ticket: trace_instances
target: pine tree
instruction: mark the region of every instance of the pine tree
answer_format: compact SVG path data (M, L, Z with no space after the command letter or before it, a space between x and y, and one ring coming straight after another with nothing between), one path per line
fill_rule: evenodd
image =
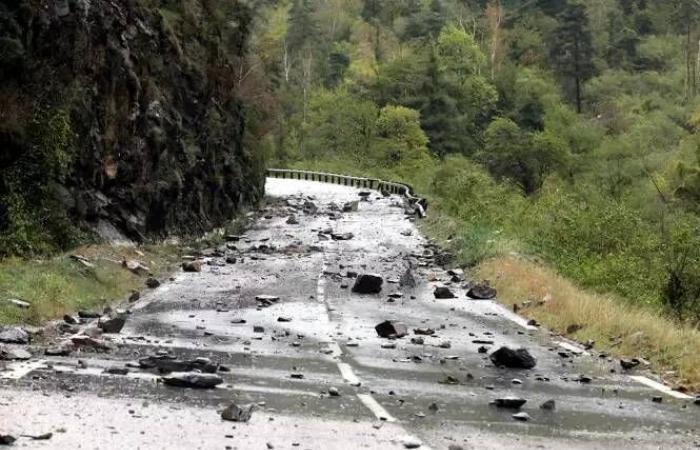
M577 3L568 6L566 10L559 15L559 24L554 32L551 40L552 46L550 50L550 55L553 65L560 77L572 84L575 102L578 112L582 112L582 86L584 82L592 77L596 71L593 61L594 55L594 50L585 7L583 4Z

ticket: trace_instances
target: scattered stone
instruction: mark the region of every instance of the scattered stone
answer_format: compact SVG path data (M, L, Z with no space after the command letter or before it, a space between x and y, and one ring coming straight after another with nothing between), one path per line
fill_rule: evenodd
M215 373L219 367L209 359L201 357L193 360L181 360L173 356L166 354L150 356L139 359L139 367L143 369L156 369L159 373L180 372L189 372L195 370L206 373Z
M527 321L527 325L529 326L540 327L540 323L536 320L535 319L531 319Z
M354 238L354 234L349 232L347 233L337 234L335 233L331 234L331 238L336 241L343 241L350 240Z
M291 322L292 320L292 318L288 317L279 316L277 320L279 322Z
M87 347L95 349L95 350L108 351L112 349L112 345L106 341L84 335L76 336L71 338L71 342L76 346L83 347Z
M455 269L448 270L448 275L452 276L451 277L451 281L457 283L458 283L464 280L464 271L460 268L453 268Z
M200 373L174 373L170 376L161 378L164 384L171 386L198 389L212 389L223 383L223 379L217 375Z
M512 415L513 419L520 421L527 421L531 420L531 416L528 413L524 412L520 412Z
M232 403L222 411L221 416L222 420L237 422L248 422L250 419L255 408L255 404L251 404L239 406L233 403Z
M652 402L657 403L662 403L663 401L663 397L659 396L655 396L652 398Z
M556 409L556 404L555 400L551 399L546 401L540 405L540 409L545 410L551 411Z
M94 268L94 264L90 262L90 260L84 256L77 254L74 254L70 255L70 258L87 268Z
M139 300L141 295L139 291L133 291L131 295L129 296L128 301L129 303L133 303Z
M409 266L401 275L398 281L400 286L405 287L412 288L416 286L416 281L412 271Z
M286 221L286 224L295 225L299 224L299 222L296 216L292 215L288 217Z
M10 435L8 435L0 434L0 445L4 445L8 446L13 444L16 440L16 438Z
M512 379L511 382L514 385L522 385L523 383L523 381L519 379L515 378L516 379Z
M359 207L359 202L357 201L350 201L352 202L348 202L343 205L343 212L347 213L350 212L354 212L358 211Z
M151 277L150 277L148 278L147 278L145 283L148 288L155 289L159 287L161 283L155 278Z
M699 395L697 396L696 397L694 401L694 404L700 406L700 395Z
M5 299L4 302L21 309L27 309L31 307L30 303L19 299L9 298L10 299Z
M202 263L199 259L194 261L186 261L182 263L182 268L184 272L201 272L202 267Z
M495 406L501 408L514 409L518 409L522 407L528 400L519 397L507 396L509 397L497 398L494 402Z
M414 337L412 338L411 339L411 343L414 344L419 345L423 345L424 343L424 338L420 337Z
M437 299L449 299L456 298L456 297L452 291L448 288L444 286L439 286L435 288L434 293L434 297Z
M120 332L124 326L126 322L126 315L120 315L115 317L102 320L98 321L98 327L102 329L104 333L115 334Z
M522 348L515 350L504 346L491 354L490 358L494 365L498 367L504 367L516 369L533 369L536 365L536 361L526 349Z
M497 293L496 289L491 287L488 281L483 281L485 282L473 284L467 293L467 296L473 299L484 300L492 299L496 297Z
M448 446L448 450L464 450L464 448L460 445L455 444L451 444Z
M63 316L63 321L68 324L73 325L77 325L79 322L80 321L73 316L68 314L67 314Z
M32 357L31 353L23 349L15 348L7 348L0 345L0 360L10 361L23 360L27 360Z
M405 439L403 442L404 447L407 449L416 449L421 447L422 443L412 438L408 438L410 439Z
M29 333L22 328L18 327L0 327L0 343L17 344L28 344L30 339Z
M73 349L73 344L69 342L65 342L57 346L49 347L44 352L46 356L68 356L72 353Z
M256 333L263 333L265 332L264 327L260 326L254 326L253 328L253 332Z
M290 378L295 379L304 379L304 375L301 373L292 373L291 375L290 373Z
M31 438L30 439L38 441L39 440L49 440L53 437L53 433L52 432L48 432L40 435L23 435L21 436L27 437Z
M375 274L360 274L357 278L352 288L352 292L360 294L376 294L381 292L383 282L383 278L379 275Z
M129 372L129 369L125 367L109 367L104 370L104 373L114 375L126 376Z
M236 264L237 260L237 258L232 256L227 256L225 260L226 263L229 264Z
M90 311L82 310L78 312L78 314L79 318L86 319L99 319L102 315L101 313L94 311Z
M592 382L592 378L588 376L584 375L579 375L579 377L574 380L584 384L587 384Z
M487 353L489 350L488 348L484 346L480 346L477 351L479 352L477 353L483 354Z
M400 338L408 335L408 330L407 326L403 323L398 321L391 320L387 320L375 326L375 329L379 337L386 338Z
M236 319L231 320L230 323L235 324L244 324L248 322L244 319L240 318L236 318Z
M433 329L429 328L417 328L413 330L415 335L423 335L430 336L435 334L435 332Z
M335 387L330 387L328 390L328 394L333 397L339 397L340 395L340 394L339 390Z
M635 368L640 365L640 361L638 359L634 358L629 360L625 359L620 359L620 363L621 367L625 370L631 370Z
M122 260L122 266L133 273L137 275L142 276L146 275L150 273L150 269L144 265L140 262L135 260Z
M396 344L392 342L387 342L389 343L383 343L381 344L381 348L386 349L396 349Z

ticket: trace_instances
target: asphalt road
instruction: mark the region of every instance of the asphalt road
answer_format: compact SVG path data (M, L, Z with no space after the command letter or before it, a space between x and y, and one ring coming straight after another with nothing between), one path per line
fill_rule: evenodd
M648 387L642 373L621 373L617 362L574 347L544 330L537 329L492 301L468 300L460 283L449 283L450 276L435 263L430 245L405 213L398 196L385 198L375 192L353 212L336 212L332 206L359 199L359 189L311 182L270 179L267 186L268 195L276 199L242 240L229 244L237 262L226 264L223 257L208 257L200 273L179 272L156 289L144 291L121 333L106 336L115 346L110 352L78 351L68 356L41 356L0 366L0 433L16 436L15 447L77 449L169 448L206 449L402 449L601 448L699 448L700 408L687 398ZM212 390L165 386L159 373L138 367L137 360L160 351L181 359L206 358L229 369L218 373L225 382ZM514 370L495 367L474 341L493 341L489 353L503 345L528 348L538 363L533 370ZM381 274L385 281L380 295L361 295L350 292L354 281L346 272ZM409 336L396 340L381 339L373 327L385 319L401 320L410 328ZM257 405L249 423L223 421L219 413L231 403ZM514 420L515 411L494 407L492 400L512 395L528 400L519 411L529 413L529 422ZM434 287L448 283L458 298L435 300ZM415 328L432 328L436 333L412 344ZM348 241L329 238L329 231L354 234ZM130 367L126 375L104 373L110 367ZM415 286L399 283L407 270L414 276ZM280 297L265 308L256 297L261 296ZM301 211L307 199L319 208L310 214ZM547 399L557 402L554 411L539 408ZM296 215L299 224L286 223L289 215ZM52 432L47 441L30 438Z

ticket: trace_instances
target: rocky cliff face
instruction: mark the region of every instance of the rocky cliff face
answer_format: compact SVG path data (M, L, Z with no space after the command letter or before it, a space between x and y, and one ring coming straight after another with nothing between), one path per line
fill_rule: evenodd
M0 253L18 253L48 250L69 246L87 230L118 230L137 240L168 233L184 234L203 231L228 219L243 205L257 201L264 191L263 163L246 144L246 107L236 95L236 82L245 52L251 18L251 10L239 1L189 0L5 0L0 3Z

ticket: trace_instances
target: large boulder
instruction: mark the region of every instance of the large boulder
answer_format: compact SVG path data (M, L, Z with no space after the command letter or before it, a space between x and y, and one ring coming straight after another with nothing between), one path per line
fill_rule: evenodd
M115 334L120 332L124 326L126 322L126 315L119 315L115 317L108 317L100 320L98 325L103 331L105 333Z
M387 320L375 326L375 329L378 335L383 338L400 338L408 335L408 327L404 323L397 321L391 320Z
M483 282L472 285L467 293L470 298L480 300L487 300L495 298L497 294L497 290L491 287L488 281Z
M29 334L23 329L19 327L11 327L1 328L0 326L0 343L19 344L28 344L30 340Z
M434 297L437 299L449 299L456 298L455 294L448 288L444 286L439 286L435 288L434 293Z
M383 278L379 275L375 274L361 274L356 279L352 289L352 292L360 294L376 294L381 292L383 282Z
M516 350L504 346L494 352L490 356L490 360L498 367L503 367L517 369L533 369L536 365L536 360L525 348L515 349Z

